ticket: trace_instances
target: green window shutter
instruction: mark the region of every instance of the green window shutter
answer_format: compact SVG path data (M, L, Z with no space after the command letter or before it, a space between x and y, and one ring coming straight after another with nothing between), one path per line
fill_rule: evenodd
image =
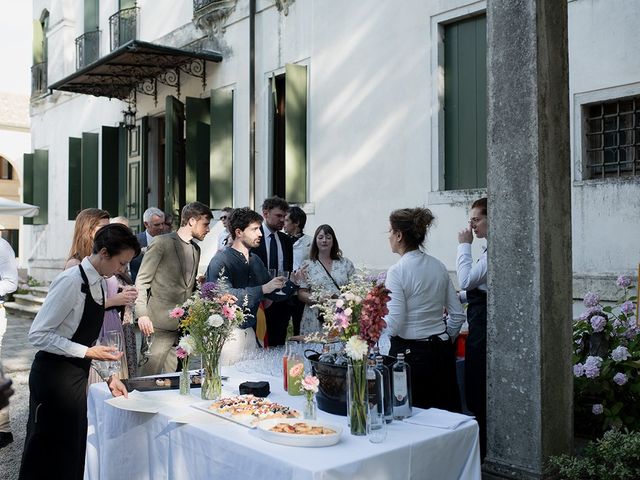
M82 208L81 197L82 173L81 167L82 149L82 139L79 138L69 137L68 170L68 220L74 220Z
M99 0L84 0L84 33L94 31L99 29Z
M34 198L33 194L34 184L34 154L23 154L23 201L28 204L34 204ZM33 225L34 221L33 218L27 217L23 217L23 224L28 225Z
M35 204L39 207L39 214L33 218L33 225L44 225L48 223L48 181L49 177L48 172L48 150L35 150L33 158L33 199Z
M445 26L444 54L445 88L444 114L445 120L445 189L450 190L486 187L486 23L486 16L482 15Z
M285 187L287 201L294 203L302 203L307 201L306 187L307 183L307 164L306 160L307 138L307 67L298 65L286 64L285 69L286 92L285 99Z
M185 203L185 171L184 148L184 121L185 117L184 106L178 99L172 96L167 96L165 106L165 189L164 210L173 214L179 216L180 209Z
M116 216L120 213L119 202L121 195L119 178L120 170L120 156L119 152L120 132L120 127L114 127L102 126L102 177L101 181L102 185L102 209L107 210L111 216Z
M186 126L186 143L185 147L186 165L186 203L197 200L205 204L209 203L209 182L210 108L210 100L206 99L187 97L185 106Z
M81 157L81 209L94 208L98 208L98 160L99 134L83 132L82 136Z
M212 209L220 209L233 204L233 90L212 90L210 100L211 114L210 174L211 190L209 204Z

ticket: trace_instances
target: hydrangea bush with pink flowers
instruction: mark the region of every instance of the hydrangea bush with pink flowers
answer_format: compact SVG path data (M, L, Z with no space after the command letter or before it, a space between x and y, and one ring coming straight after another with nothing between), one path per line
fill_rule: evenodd
M596 436L612 427L624 427L634 430L640 430L640 329L637 324L636 311L637 296L632 294L636 290L631 277L621 276L615 281L620 290L620 299L613 305L603 305L598 293L588 292L584 297L585 310L574 323L573 334L574 344L573 363L574 385L575 425L576 432Z

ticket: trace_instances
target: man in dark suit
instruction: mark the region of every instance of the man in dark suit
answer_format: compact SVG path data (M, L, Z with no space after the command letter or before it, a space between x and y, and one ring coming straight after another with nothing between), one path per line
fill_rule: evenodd
M150 246L143 259L136 282L139 294L135 306L135 314L138 320L138 325L143 336L154 334L154 339L150 347L148 361L142 365L142 375L148 375L176 371L177 361L175 350L180 334L177 320L169 316L169 311L185 302L194 292L200 255L200 248L193 240L202 241L209 231L209 226L212 216L211 210L205 205L199 202L193 202L184 206L181 213L181 226L176 232L158 236Z
M143 213L143 222L145 227L144 231L137 234L136 237L142 249L140 255L134 257L130 263L130 271L133 282L135 282L144 254L152 242L154 237L165 233L165 214L159 209L155 207L150 207Z
M250 251L258 255L268 269L291 272L293 267L293 245L289 236L281 232L289 205L284 199L274 196L264 200L262 207L262 212L264 219L261 229L263 236L263 241ZM268 306L265 310L268 344L270 346L285 345L288 324L291 313L291 308L288 302L277 302Z

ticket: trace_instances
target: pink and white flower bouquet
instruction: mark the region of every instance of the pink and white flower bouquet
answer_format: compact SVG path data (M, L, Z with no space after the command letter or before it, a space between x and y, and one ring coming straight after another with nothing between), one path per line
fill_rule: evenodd
M216 398L220 395L221 384L218 364L223 345L231 335L234 329L245 321L246 299L241 307L237 303L237 298L224 292L224 277L221 277L217 283L209 282L202 284L188 300L170 312L171 317L179 320L179 326L185 334L180 341L180 346L186 353L188 349L202 356L205 373L202 389L202 396L207 399Z

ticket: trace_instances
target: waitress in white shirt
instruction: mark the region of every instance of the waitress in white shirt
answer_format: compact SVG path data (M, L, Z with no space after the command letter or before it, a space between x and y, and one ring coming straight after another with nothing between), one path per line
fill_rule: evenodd
M488 230L487 219L487 197L476 200L472 205L470 212L469 226L458 233L457 266L457 275L463 301L468 302L467 313L467 318L469 326L469 334L466 341L465 356L465 397L468 409L474 414L479 425L481 458L486 455L486 341L487 319L487 253L485 248L476 263L473 263L471 249L474 234L479 239L486 239Z
M394 210L390 216L389 242L392 252L399 254L401 258L387 272L385 284L390 291L389 312L386 319L391 340L389 355L393 356L411 350L405 357L411 368L412 395L413 405L422 408L435 407L456 412L462 411L456 373L456 362L453 341L465 320L465 316L446 268L442 262L421 250L428 230L434 219L430 210L423 208Z
M80 264L64 271L53 281L48 294L29 331L29 341L39 349L32 364L29 381L30 394L28 424L19 477L22 480L51 478L73 480L83 478L87 431L87 380L92 359L117 361L123 354L108 346L92 346L99 334L103 322L104 308L104 278L125 270L132 258L140 253L140 245L130 229L120 224L111 224L101 228L95 235L92 254L82 260ZM114 376L109 379L108 384L114 396L127 395L126 387Z

